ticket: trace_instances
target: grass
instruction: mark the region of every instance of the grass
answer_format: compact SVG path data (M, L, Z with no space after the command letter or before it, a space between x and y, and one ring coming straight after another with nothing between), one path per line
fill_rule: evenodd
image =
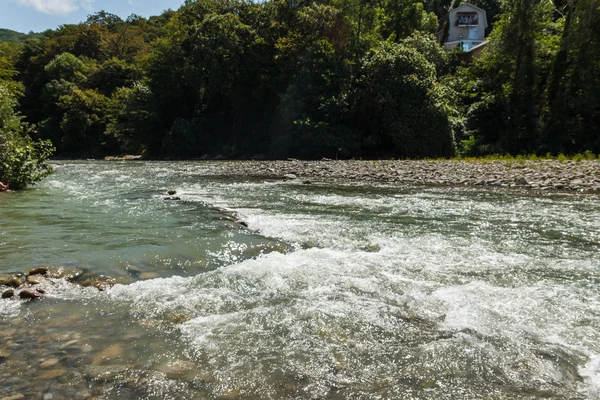
M597 160L600 161L600 154L597 155L588 150L583 153L579 153L572 155L565 155L561 153L557 155L555 155L548 153L544 155L531 154L527 155L519 155L515 156L511 155L504 155L498 154L475 157L471 157L459 156L452 158L453 160L466 161L475 161L479 162L494 161L519 162L530 161L553 160L557 160L561 162L574 161L593 161Z

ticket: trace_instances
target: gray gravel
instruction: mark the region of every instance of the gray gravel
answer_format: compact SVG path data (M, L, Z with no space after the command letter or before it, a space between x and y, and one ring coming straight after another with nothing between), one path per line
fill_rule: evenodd
M257 176L276 179L295 179L314 182L336 182L421 184L428 185L473 186L480 185L529 188L539 190L559 190L600 191L600 161L566 161L550 160L528 161L460 161L456 160L416 161L395 161L385 160L371 161L347 160L339 161L335 160L313 161L288 160L286 161L231 161L207 162L203 166L203 173L208 174L236 176Z

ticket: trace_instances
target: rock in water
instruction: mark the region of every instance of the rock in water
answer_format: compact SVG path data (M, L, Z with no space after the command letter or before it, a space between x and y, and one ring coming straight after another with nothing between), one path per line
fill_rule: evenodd
M100 365L106 361L111 360L117 359L121 358L122 354L122 348L120 344L115 344L110 346L101 352L95 355L92 361L92 365L96 366Z
M47 369L54 366L59 363L59 360L55 358L53 359L49 359L44 361L40 363L40 368Z
M140 280L146 280L158 278L160 277L160 274L153 272L143 272L138 275Z
M57 378L65 374L65 370L61 368L56 368L58 369L47 370L43 372L39 375L39 378L45 380L49 380Z
M172 379L182 379L190 375L194 372L197 367L195 363L185 360L173 360L175 361L170 361L160 366L159 366L158 370L166 374L167 378Z
M31 275L26 278L27 283L34 285L38 285L42 283L44 280L44 278L42 276L38 275Z
M15 296L15 294L14 290L10 289L11 290L6 290L6 291L2 293L2 298L5 299L11 298Z
M18 393L17 394L13 394L6 397L1 398L0 400L20 400L25 398L26 397L22 394Z
M20 299L29 300L33 300L41 298L43 296L39 293L28 290L23 290L19 293L19 297Z
M11 287L16 288L20 287L22 284L21 280L16 276L0 276L0 286L3 286L2 285Z
M297 179L297 176L293 174L287 174L283 176L284 179L289 180L293 180Z
M176 194L176 190L168 190L167 193L169 196L172 196Z
M29 271L28 275L32 276L33 275L43 275L45 276L48 272L48 267L42 266L38 266L40 267L33 268L33 269Z

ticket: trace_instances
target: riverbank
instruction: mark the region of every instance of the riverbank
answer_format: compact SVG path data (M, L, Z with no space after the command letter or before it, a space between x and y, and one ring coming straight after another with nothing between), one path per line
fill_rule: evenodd
M367 161L357 160L334 160L312 161L288 160L286 161L230 161L210 162L203 166L206 174L237 176L257 176L276 179L296 179L306 182L320 181L342 183L348 182L367 183L391 183L458 186L481 186L516 187L540 190L559 190L600 191L600 161L587 161L531 160L519 161L489 160L464 161L458 160L430 160L426 161L388 160Z

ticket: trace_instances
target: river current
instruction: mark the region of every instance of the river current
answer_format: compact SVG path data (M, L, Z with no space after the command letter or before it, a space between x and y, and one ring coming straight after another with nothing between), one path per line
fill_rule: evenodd
M22 271L41 265L79 269L90 275L111 277L117 284L103 292L57 279L45 281L46 296L39 301L0 300L0 398L20 393L27 399L474 399L600 399L600 197L596 194L457 187L332 185L325 183L211 176L206 162L56 162L56 173L28 191L0 194L0 275ZM171 188L180 200L164 200Z

